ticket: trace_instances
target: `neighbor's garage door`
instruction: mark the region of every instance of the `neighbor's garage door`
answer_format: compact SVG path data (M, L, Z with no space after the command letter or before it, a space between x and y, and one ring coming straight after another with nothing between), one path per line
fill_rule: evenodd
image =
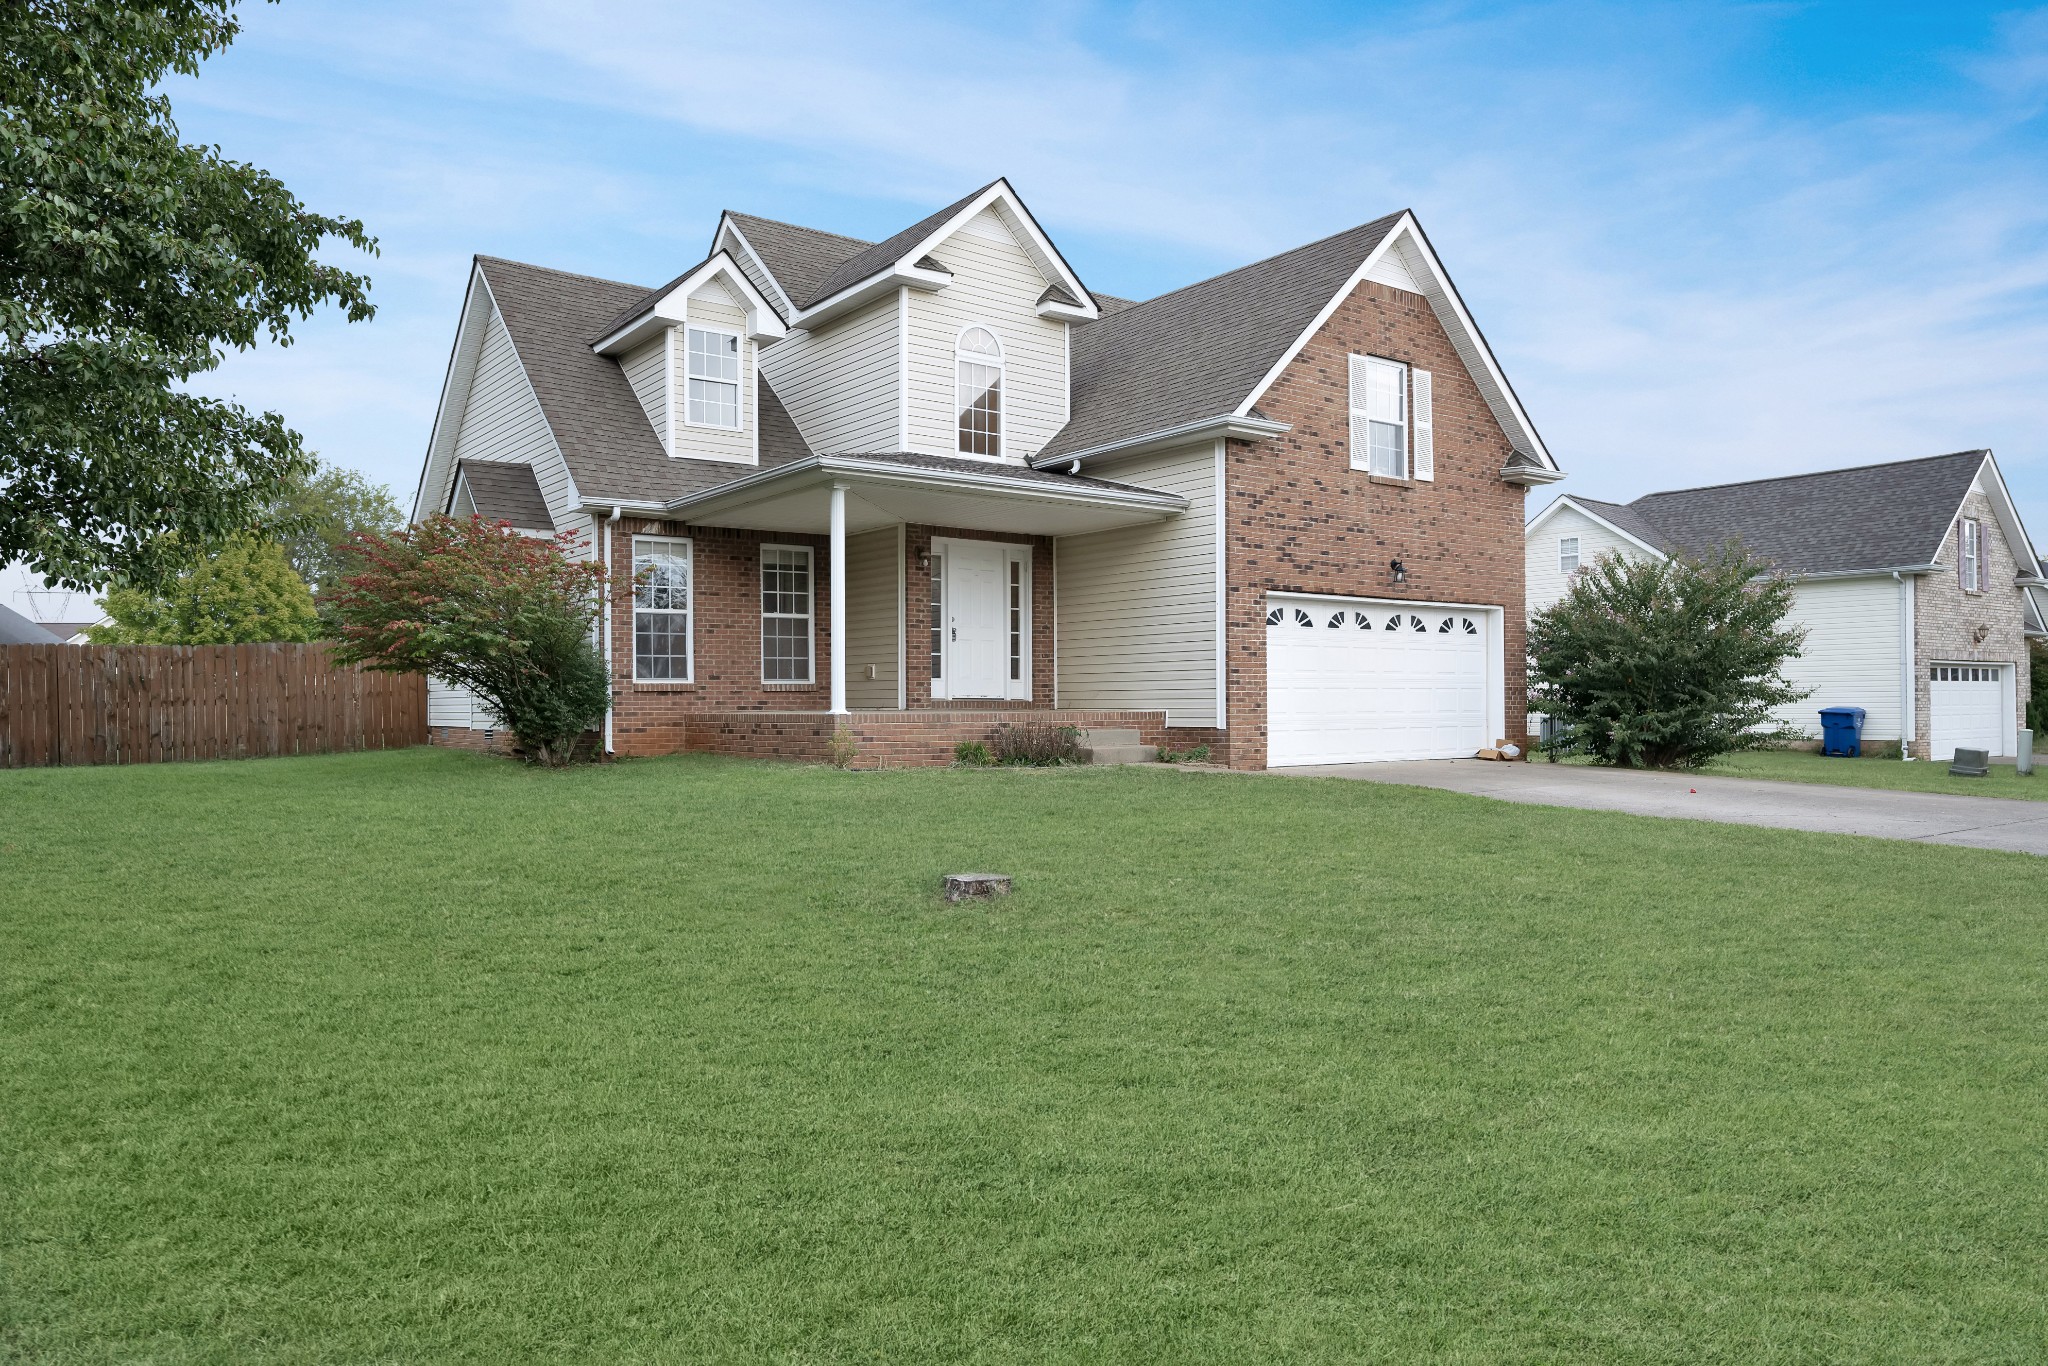
M1268 603L1268 764L1274 766L1470 756L1495 738L1487 735L1487 614L1475 609L1427 608L1382 601L1280 598Z
M1994 756L2006 753L2003 676L2002 665L1933 665L1930 670L1930 727L1931 759L1949 761L1957 747L1980 749Z

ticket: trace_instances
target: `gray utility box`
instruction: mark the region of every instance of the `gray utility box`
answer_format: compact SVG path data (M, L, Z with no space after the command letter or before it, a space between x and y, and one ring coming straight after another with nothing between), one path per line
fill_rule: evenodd
M1987 751L1959 747L1954 752L1949 773L1953 776L1963 776L1980 777L1988 776L1989 768L1989 756Z

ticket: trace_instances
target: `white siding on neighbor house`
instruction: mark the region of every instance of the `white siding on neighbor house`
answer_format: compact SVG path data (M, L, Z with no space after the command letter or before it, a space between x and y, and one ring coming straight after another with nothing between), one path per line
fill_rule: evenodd
M668 356L672 332L665 330L655 338L623 356L620 361L621 367L654 431L666 451L668 442L667 421L668 384L665 363Z
M1589 565L1605 554L1617 554L1634 559L1650 558L1641 548L1602 523L1568 507L1555 512L1525 536L1525 589L1527 610L1531 616L1558 601L1566 591L1566 575L1560 570L1559 545L1560 538L1578 537L1581 566Z
M1036 316L1036 303L1048 283L997 212L989 209L934 248L931 254L952 272L953 282L937 292L910 291L910 447L920 453L958 455L956 373L956 344L961 330L972 323L986 326L997 335L1004 355L1002 456L1017 462L1037 453L1068 420L1066 324Z
M687 300L687 322L738 334L740 338L740 426L737 430L689 424L687 420L687 342L684 328L671 330L677 409L673 431L677 448L669 453L685 457L751 463L757 459L754 369L756 347L746 338L746 312L728 291L714 280L694 291Z
M1217 460L1214 442L1118 462L1090 471L1097 476L1180 494L1189 500L1188 512L1162 522L1059 539L1055 542L1056 662L1059 702L1062 707L1166 709L1170 726L1218 726L1218 657Z
M848 597L847 608L847 697L849 706L868 709L895 709L898 697L898 641L901 634L898 559L900 528L889 527L847 538ZM868 667L874 667L875 678L868 678Z
M1808 630L1801 655L1787 663L1784 675L1797 686L1814 689L1812 696L1777 709L1776 716L1814 738L1820 736L1819 708L1834 706L1858 706L1866 709L1864 739L1897 741L1900 736L1901 647L1900 588L1888 575L1882 578L1808 581L1796 584L1788 624Z
M579 516L578 500L564 461L496 308L491 309L474 375L454 446L454 458L529 463L532 467L555 524L563 527ZM444 485L440 497L444 506L448 488Z
M821 454L891 451L898 449L897 410L898 374L897 297L893 294L825 325L818 333L798 330L760 353L761 374L770 381L811 449Z

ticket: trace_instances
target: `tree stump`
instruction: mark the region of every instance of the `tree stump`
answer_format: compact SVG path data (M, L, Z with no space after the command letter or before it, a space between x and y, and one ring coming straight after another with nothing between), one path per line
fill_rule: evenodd
M942 880L944 899L949 902L957 902L967 899L991 899L1008 895L1012 890L1012 878L1008 875L989 873L946 874Z

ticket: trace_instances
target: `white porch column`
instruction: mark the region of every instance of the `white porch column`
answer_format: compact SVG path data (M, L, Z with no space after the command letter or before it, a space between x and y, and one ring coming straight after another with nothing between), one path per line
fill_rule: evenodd
M846 603L848 588L848 575L846 549L845 485L835 483L831 488L829 532L830 584L830 711L834 714L847 714L846 635Z

